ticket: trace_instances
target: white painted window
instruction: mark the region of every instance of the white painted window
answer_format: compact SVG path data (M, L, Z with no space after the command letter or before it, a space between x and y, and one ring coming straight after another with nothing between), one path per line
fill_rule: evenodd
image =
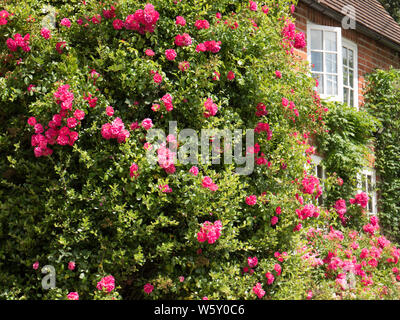
M311 72L313 77L319 81L318 91L322 98L343 102L343 74L342 41L341 28L317 25L312 23L307 23L308 43L308 58L311 65Z
M374 169L368 168L366 168L362 170L362 171L358 176L358 186L359 192L364 192L368 195L369 199L369 201L366 209L367 209L368 213L375 215L377 212L377 195L375 190L376 182L376 173Z
M358 52L356 44L346 39L342 39L342 47L343 69L343 102L348 104L349 106L354 107L358 109Z

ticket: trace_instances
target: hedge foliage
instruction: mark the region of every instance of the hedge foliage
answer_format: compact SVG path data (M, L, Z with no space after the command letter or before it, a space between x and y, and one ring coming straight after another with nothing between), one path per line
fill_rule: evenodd
M303 35L295 31L292 15L293 5L287 1L268 1L264 4L244 1L180 1L154 0L150 5L140 1L57 1L43 11L43 1L27 0L24 6L6 4L2 13L7 23L0 25L0 86L0 185L0 295L6 299L92 299L202 299L256 299L355 298L398 297L396 273L392 268L398 261L399 251L379 233L377 220L368 221L364 211L365 195L347 194L340 207L317 208L322 183L305 172L305 165L314 151L309 138L324 131L327 110L314 90L315 82L308 74L308 66L294 57L293 48L305 46ZM199 133L202 128L255 129L256 144L246 151L255 153L257 166L251 175L236 175L237 163L213 165L200 162L196 165L179 163L172 165L167 161L171 151L147 139L147 130L151 127L168 131L171 120L178 122L178 133L189 127ZM47 291L41 285L41 267L49 264L56 269L56 288ZM159 163L149 164L145 153L151 148L159 150ZM53 9L56 13L54 28L50 22ZM354 275L356 285L346 285ZM174 133L169 145L179 138ZM354 117L355 122L364 123L360 117ZM45 30L41 23L48 18Z
M376 117L380 124L375 131L376 139L376 168L379 179L377 184L379 195L379 214L384 227L388 234L398 241L400 238L400 165L399 161L400 157L400 108L398 104L400 96L400 70L390 69L392 70L379 70L369 75L368 80L369 84L366 96L366 107L370 114Z

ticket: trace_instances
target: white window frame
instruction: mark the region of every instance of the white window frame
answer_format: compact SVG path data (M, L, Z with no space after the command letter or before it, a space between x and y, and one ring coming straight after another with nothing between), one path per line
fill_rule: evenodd
M310 70L312 70L311 49L311 29L323 31L336 32L337 36L337 46L338 46L337 50L338 86L338 96L332 96L325 94L320 94L320 97L324 99L334 101L343 102L343 73L342 40L342 33L340 27L334 27L314 24L314 23L307 21L307 35L308 39L307 44L307 53L308 59L310 66ZM324 91L326 88L326 76L324 72ZM324 47L324 42L322 45L322 52L325 52ZM323 65L325 68L325 62L323 58Z
M353 99L354 103L354 107L359 111L359 99L358 70L358 49L357 45L353 42L345 38L342 38L342 48L345 47L354 51L354 75L353 79L354 83L354 95ZM344 69L343 62L343 54L342 57L342 80L343 78L343 67ZM343 83L342 92L344 91L344 81ZM343 95L343 101L344 99L344 93Z
M367 189L368 195L371 199L372 207L372 211L368 211L368 214L372 215L376 215L377 213L377 193L375 189L376 187L376 172L374 169L370 168L364 168L357 176L358 188L358 192L365 192L362 188L362 176L369 175L371 176L371 186L373 191L372 192L368 190Z

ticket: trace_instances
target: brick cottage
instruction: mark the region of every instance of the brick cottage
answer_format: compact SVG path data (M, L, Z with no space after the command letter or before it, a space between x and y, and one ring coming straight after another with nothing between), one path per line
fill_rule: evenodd
M307 47L296 52L300 59L306 60L310 63L311 73L319 82L318 90L322 98L343 102L358 109L362 107L364 101L363 94L365 87L365 75L377 69L400 68L400 26L389 14L377 0L300 0L294 12L297 29L306 35ZM376 177L372 159L370 168L365 168L359 178L359 189L368 193L370 197L368 211L374 215L377 211L377 196L374 188ZM320 179L325 177L324 168L319 164L323 159L319 156L314 156L315 168L315 173Z

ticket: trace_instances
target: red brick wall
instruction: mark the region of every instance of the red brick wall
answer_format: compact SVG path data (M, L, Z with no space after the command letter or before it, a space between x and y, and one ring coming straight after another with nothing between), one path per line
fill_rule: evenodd
M387 69L391 66L396 68L400 68L400 57L399 53L368 37L354 30L346 30L342 29L342 37L352 41L357 44L358 50L358 70L359 92L359 104L363 104L363 90L365 86L365 82L364 77L366 73L371 73L375 68L383 69ZM296 19L296 25L298 30L303 32L307 35L307 21L312 22L316 24L337 27L341 27L342 24L333 19L324 15L300 1L295 11L294 15ZM297 53L301 59L307 59L307 47L302 50L297 50Z

